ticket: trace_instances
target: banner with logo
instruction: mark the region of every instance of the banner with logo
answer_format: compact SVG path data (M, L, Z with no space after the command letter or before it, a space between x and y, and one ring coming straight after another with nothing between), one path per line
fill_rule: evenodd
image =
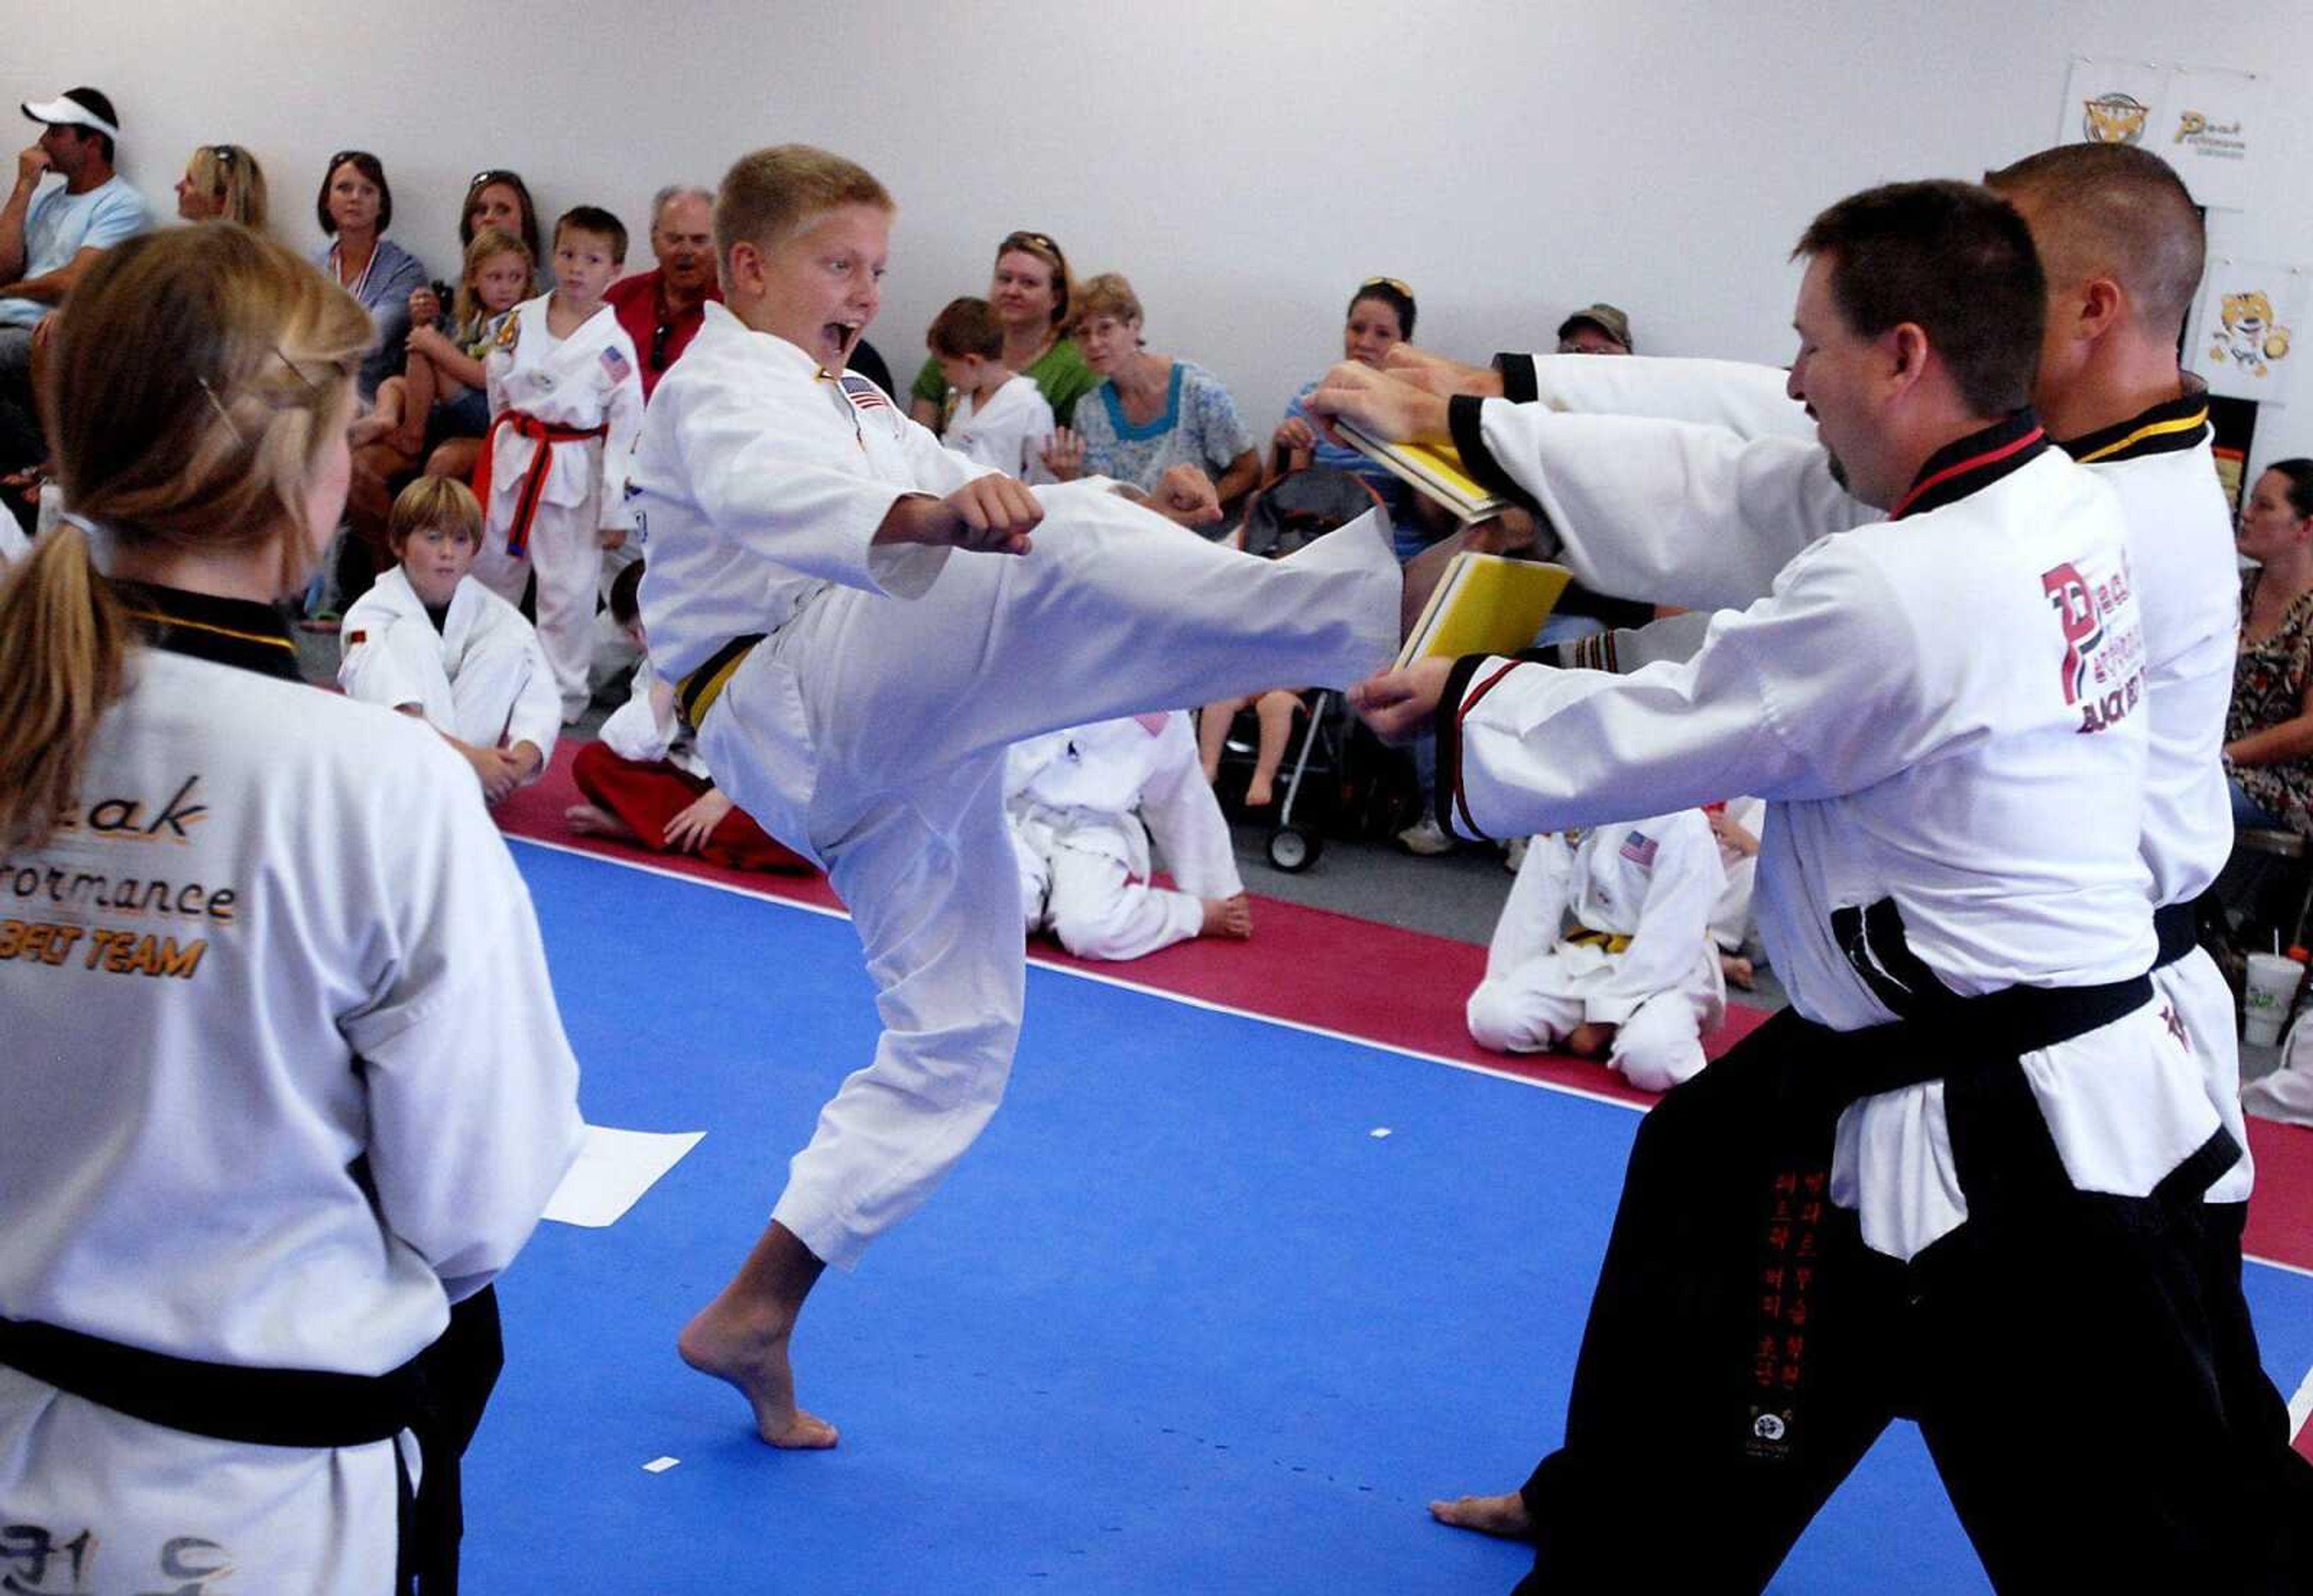
M2212 259L2208 263L2190 355L2190 367L2207 381L2212 393L2276 404L2284 403L2304 322L2309 277L2302 268L2265 261Z
M2175 167L2197 202L2210 208L2247 209L2251 203L2270 87L2270 78L2241 71L2165 66L2143 61L2074 57L2069 70L2058 141L2136 145L2159 154Z

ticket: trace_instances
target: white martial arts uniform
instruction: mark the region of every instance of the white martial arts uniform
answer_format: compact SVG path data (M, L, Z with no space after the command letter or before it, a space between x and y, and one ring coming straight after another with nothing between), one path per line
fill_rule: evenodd
M1608 1062L1639 1088L1664 1092L1704 1067L1700 1035L1724 1015L1724 981L1709 932L1710 915L1726 882L1716 841L1700 809L1599 827L1573 838L1562 833L1533 837L1490 944L1485 977L1468 1000L1465 1015L1473 1039L1492 1049L1515 1052L1550 1051L1585 1022L1617 1026ZM1586 935L1566 936L1563 924L1570 910Z
M668 763L698 779L713 780L709 770L697 753L693 735L673 709L671 694L646 656L638 662L631 681L629 700L605 718L598 738L618 758L638 764ZM663 689L666 709L662 714Z
M400 566L383 574L343 617L339 685L350 697L391 708L417 704L428 724L469 744L488 750L528 741L541 751L540 774L551 756L562 721L558 689L532 628L514 607L470 576L460 580L439 630Z
M517 604L533 573L537 580L535 611L541 645L558 681L565 723L582 715L590 698L588 671L594 645L602 529L633 529L626 489L631 454L644 409L634 346L608 304L565 339L555 339L547 323L550 294L521 303L509 316L484 362L492 423L485 535L471 574L508 602ZM554 440L532 434L534 425L602 435ZM515 555L507 544L527 512L527 552ZM538 484L528 482L540 450L550 456ZM503 419L511 412L532 421L519 424Z
M520 1250L580 1143L576 1066L560 1026L529 897L462 762L421 723L259 671L295 677L295 646L272 610L258 604L128 588L130 608L175 618L159 646L132 655L128 691L102 718L66 820L48 843L0 864L0 1005L13 1039L0 1059L11 1137L0 1167L0 1315L212 1364L374 1375L400 1366L443 1333L450 1304L481 1290ZM0 1366L0 1567L14 1590L128 1593L187 1589L195 1571L232 1567L234 1591L381 1596L394 1586L397 1502L395 1443L316 1450L226 1442L163 1428ZM40 1576L27 1564L37 1536L59 1549L86 1532L95 1548L76 1583L59 1551Z
M1718 851L1727 882L1711 911L1709 924L1714 945L1727 954L1739 954L1749 942L1753 932L1751 912L1758 858L1756 848L1747 853L1721 842ZM1723 809L1726 818L1757 838L1763 837L1766 804L1755 797L1742 797L1728 801Z
M1602 591L1711 609L1742 607L1767 591L1781 564L1811 540L1877 518L1837 483L1802 407L1790 399L1781 371L1712 360L1505 357L1505 389L1532 395L1543 408L1488 405L1482 418L1530 468L1533 490L1565 540L1558 557ZM2230 517L2214 469L2203 392L2194 390L2062 447L2115 489L2129 531L2131 565L2143 625L2150 747L2141 842L2156 903L2178 921L2221 869L2232 847L2229 802L2220 759L2236 653L2239 591ZM2209 1189L2211 1202L2245 1202L2255 1181L2242 1115L2234 999L2213 960L2203 950L2174 948L2152 977L2201 1062L2208 1098L2242 1152ZM1631 671L1655 658L1684 658L1700 644L1709 616L1693 614L1571 645L1579 663Z
M1054 417L1033 378L1016 373L993 393L985 407L975 408L971 394L962 394L940 436L944 445L971 460L1033 484L1055 480L1042 464L1042 452L1055 433Z
M722 788L778 839L824 864L855 918L885 1027L874 1063L846 1082L794 1165L774 1217L821 1258L849 1268L872 1238L916 1207L981 1129L999 1100L1016 1037L1024 979L1019 888L1001 800L1005 749L1041 732L1250 692L1282 681L1344 685L1379 667L1394 650L1402 584L1379 513L1273 563L1220 548L1090 481L1036 489L1047 512L1025 557L872 541L899 496L949 494L986 470L946 450L865 378L822 374L807 353L710 303L699 334L655 390L634 464L648 561L640 599L655 664L684 686L703 753Z
M1186 714L1175 711L1056 732L1016 744L1007 755L1006 791L1028 931L1050 929L1070 952L1086 959L1119 960L1138 958L1200 933L1205 899L1227 899L1244 891L1226 820L1202 771ZM1178 887L1171 890L1149 883L1151 835Z
M1841 1031L1888 1022L1896 1013L1842 948L1875 959L1866 910L1886 899L1900 915L1909 951L1952 992L1973 996L2013 985L2083 986L2126 980L2153 965L2149 872L2140 854L2149 727L2141 708L2144 645L2123 515L2110 489L2052 451L2036 452L2018 419L1939 453L1922 478L1997 450L2001 476L1959 498L1812 543L1784 564L1769 596L1741 613L1719 613L1693 661L1657 662L1629 677L1489 662L1461 705L1457 776L1440 768L1461 830L1503 835L1595 822L1652 804L1710 802L1732 788L1770 800L1756 895L1762 938L1802 1016ZM2027 1055L2022 1064L2069 1174L2080 1188L2141 1197L2209 1141L2221 1122L2195 1063L2158 1001L2092 1033ZM1840 1119L1834 1197L1859 1213L1867 1245L1906 1259L1966 1219L1937 1082L1863 1100ZM1542 483L1529 420L1591 423L1494 400L1456 406L1457 443L1482 471ZM1732 434L1658 424L1652 430L1732 463L1736 494L1758 478ZM1693 521L1728 514L1704 458L1672 484ZM1778 496L1795 515L1807 502L1786 488ZM1772 439L1749 449L1789 452Z

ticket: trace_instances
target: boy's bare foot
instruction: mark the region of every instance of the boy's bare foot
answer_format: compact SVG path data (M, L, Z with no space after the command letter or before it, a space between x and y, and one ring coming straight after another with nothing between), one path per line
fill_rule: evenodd
M597 836L633 839L636 834L620 818L593 803L582 802L569 806L564 811L564 819L573 830L582 835Z
M727 1292L694 1317L680 1334L677 1349L688 1365L730 1383L750 1401L761 1440L783 1449L816 1450L833 1448L840 1439L835 1426L796 1406L788 1346L794 1317L772 1309L734 1302Z
M1252 934L1253 921L1247 894L1240 893L1226 899L1207 899L1202 900L1203 914L1200 936L1220 936L1236 940L1248 939Z
M1754 990L1755 983L1755 972L1752 960L1745 956L1721 953L1720 958L1722 971L1727 983L1744 991Z
M1590 1058L1605 1055L1619 1027L1601 1022L1586 1022L1577 1026L1567 1037L1564 1045L1566 1051L1579 1057Z
M1464 1495L1456 1499L1431 1501L1429 1510L1436 1521L1505 1539L1527 1539L1532 1537L1532 1525L1522 1495L1515 1492L1499 1495Z

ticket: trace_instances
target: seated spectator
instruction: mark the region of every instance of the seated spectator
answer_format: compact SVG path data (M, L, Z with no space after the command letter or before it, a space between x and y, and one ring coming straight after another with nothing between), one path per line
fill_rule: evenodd
M675 685L658 677L647 662L646 637L638 610L638 591L645 566L638 560L621 571L611 589L609 612L638 654L630 698L603 723L599 741L580 748L573 775L585 801L565 810L566 821L582 834L617 837L656 852L690 853L726 868L808 874L809 864L763 832L714 782L675 711Z
M1029 934L1049 928L1069 952L1085 959L1119 960L1139 958L1180 941L1200 936L1250 937L1253 922L1227 827L1208 784L1199 779L1195 748L1184 715L1176 712L1130 717L1044 735L1014 745L1007 760L1007 813L1022 873L1024 916ZM1180 890L1149 883L1151 836Z
M1034 380L1060 426L1070 425L1077 400L1100 381L1069 334L1076 308L1074 279L1060 246L1045 233L1022 230L1008 234L998 246L988 299L1005 331L1003 360L1007 368ZM936 360L927 359L910 390L910 413L919 423L938 431L949 399L948 387Z
M613 285L605 296L641 357L640 375L646 401L660 378L688 346L703 321L705 303L720 301L712 221L713 191L703 188L669 185L654 197L649 237L656 265L650 270L625 277Z
M932 322L926 341L947 383L952 400L940 432L941 442L956 452L1025 481L1050 480L1040 459L1055 429L1052 414L1033 379L1013 371L1003 363L1004 331L988 303L973 296L953 300Z
M1086 475L1104 476L1152 493L1165 470L1175 464L1192 464L1210 478L1225 512L1259 482L1260 466L1250 434L1226 388L1215 374L1192 363L1149 351L1144 347L1142 306L1125 277L1111 272L1090 279L1079 293L1074 334L1086 359L1104 381L1077 408L1072 426L1060 427L1044 463L1062 481Z
M352 294L372 315L377 336L356 381L360 399L372 401L380 384L404 367L411 294L427 285L427 271L417 259L383 236L391 226L393 212L391 189L379 158L366 151L339 151L330 159L316 202L317 223L331 241L312 258L327 276Z
M403 490L393 504L388 535L397 561L345 614L339 681L347 695L424 719L474 768L487 800L494 804L542 773L561 724L558 692L532 627L517 610L469 575L482 534L481 506L463 483L424 476Z
M47 453L33 397L31 373L35 333L106 250L151 226L147 202L114 170L119 119L109 98L93 88L78 87L48 102L22 104L24 116L44 126L38 141L19 154L14 185L0 212L0 469L12 469L41 461ZM63 180L59 185L40 190L51 174Z
M1729 985L1746 992L1755 988L1755 970L1750 950L1755 934L1751 907L1766 807L1763 799L1742 797L1703 807L1717 842L1727 884L1711 915L1711 934L1719 951L1722 973Z
M486 227L469 242L446 331L440 317L413 317L404 373L381 384L374 410L352 427L348 439L358 451L365 443L384 443L399 459L395 471L409 469L429 440L469 440L478 447L489 418L482 362L508 312L537 291L534 264L528 250L515 234ZM413 308L439 305L432 287L412 296ZM432 476L464 476L464 470L435 469Z
M1315 464L1350 471L1369 484L1390 512L1400 560L1407 560L1453 529L1397 476L1360 452L1332 441L1320 431L1304 402L1318 383L1312 380L1297 393L1273 436L1265 481ZM1417 307L1410 287L1396 278L1373 277L1359 285L1349 304L1343 335L1343 357L1380 370L1390 349L1413 336Z
M459 234L461 250L470 249L476 235L488 228L510 232L521 240L535 263L542 260L541 236L534 203L523 180L514 171L488 168L471 177L462 209Z
M1631 355L1635 349L1627 314L1611 304L1597 303L1571 313L1557 329L1557 353L1568 354Z
M2259 566L2244 579L2239 649L2223 757L2230 776L2236 827L2289 829L2313 836L2313 460L2291 459L2275 462L2259 477L2240 515L2237 547Z
M1533 839L1490 945L1485 978L1467 1002L1470 1033L1483 1047L1514 1053L1562 1049L1583 1058L1602 1057L1636 1087L1664 1092L1703 1068L1701 1032L1724 1017L1724 990L1709 917L1726 882L1713 835L1701 810ZM1570 911L1576 924L1570 934L1562 928Z
M226 220L262 232L268 218L267 188L263 172L254 155L238 145L216 144L199 146L193 153L176 187L178 215L188 222Z

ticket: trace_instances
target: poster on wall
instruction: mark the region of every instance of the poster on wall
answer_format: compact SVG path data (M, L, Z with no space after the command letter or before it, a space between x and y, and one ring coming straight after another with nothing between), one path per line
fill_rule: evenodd
M2198 203L2211 208L2244 209L2250 204L2269 79L2237 70L2164 66L2147 61L2075 56L2070 65L2057 135L2060 143L2105 143L2139 145L2159 154L2175 167Z
M2257 145L2265 130L2262 112L2269 79L2243 72L2181 68L2170 75L2162 109L2155 119L2156 139L2149 145L2172 163L2198 203L2212 208L2245 209L2250 205Z
M2261 261L2212 259L2204 277L2195 335L2189 352L2191 368L2206 381L2213 394L2274 404L2285 403L2307 298L2307 275L2302 268Z
M2090 143L2143 144L2151 129L2153 113L2162 103L2172 69L2141 61L2075 57L2071 60L2057 134L2057 143Z

